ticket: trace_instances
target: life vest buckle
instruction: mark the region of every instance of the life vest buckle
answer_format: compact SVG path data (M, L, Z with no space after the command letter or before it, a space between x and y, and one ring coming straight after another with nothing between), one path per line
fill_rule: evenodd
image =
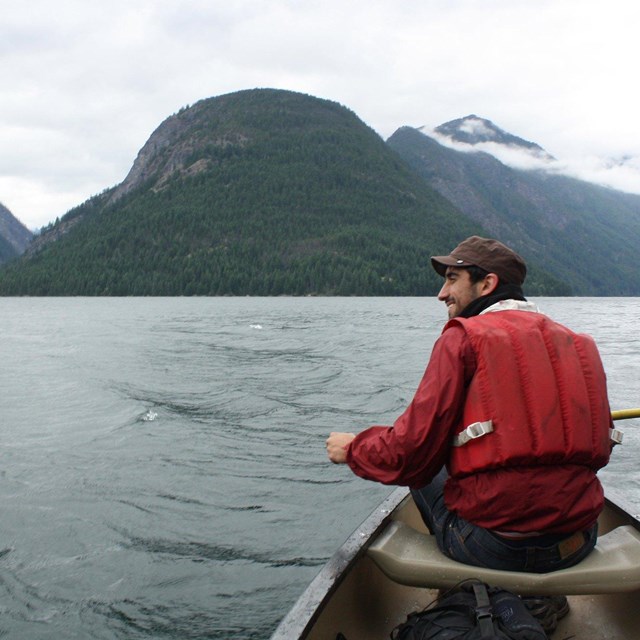
M479 438L493 431L492 420L481 422L476 422L469 425L462 431L455 436L453 440L453 446L457 447L465 444L471 440Z
M623 432L620 430L615 428L611 428L609 432L611 441L614 446L620 444L622 444L623 440Z

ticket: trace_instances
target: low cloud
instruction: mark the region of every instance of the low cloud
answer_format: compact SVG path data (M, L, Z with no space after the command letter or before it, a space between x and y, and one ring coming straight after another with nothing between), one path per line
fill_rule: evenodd
M560 173L629 193L640 194L640 156L629 156L614 158L591 156L585 156L565 160L563 169Z
M553 158L544 151L532 150L490 142L471 144L457 142L432 130L422 130L422 132L444 146L463 153L473 153L484 152L494 157L505 165L515 169L543 171L552 174L564 175L629 193L640 194L640 157L629 154L615 157L599 157L594 155L567 157L559 159ZM477 127L486 128L481 121L470 121L463 124L469 133L481 133Z

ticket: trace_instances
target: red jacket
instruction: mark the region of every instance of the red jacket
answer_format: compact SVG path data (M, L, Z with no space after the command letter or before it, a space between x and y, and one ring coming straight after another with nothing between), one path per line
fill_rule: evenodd
M444 489L447 507L477 525L498 531L561 533L585 528L594 522L603 506L603 491L594 471L608 462L608 429L611 424L604 375L597 351L590 338L580 337L542 315L523 311L500 311L450 322L434 347L430 362L412 403L392 427L373 427L358 435L348 449L347 461L354 472L365 478L389 484L400 484L418 488L427 484L446 462L452 475ZM453 437L476 418L496 420L496 431L462 447L452 448ZM512 416L519 425L529 425L512 438L497 428ZM490 417L476 411L483 402L490 402ZM496 446L496 437L509 440L511 451L500 451L506 440ZM493 356L495 348L505 348L499 359ZM505 330L511 337L508 348L503 340ZM570 349L578 350L581 355L569 357ZM546 424L553 424L547 440ZM586 442L591 438L593 449ZM557 356L550 355L557 348ZM522 417L528 411L525 423Z

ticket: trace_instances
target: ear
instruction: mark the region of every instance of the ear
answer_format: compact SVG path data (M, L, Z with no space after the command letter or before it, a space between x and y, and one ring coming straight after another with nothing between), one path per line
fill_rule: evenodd
M481 291L480 295L484 296L490 294L495 290L499 283L499 277L494 273L489 273L481 282Z

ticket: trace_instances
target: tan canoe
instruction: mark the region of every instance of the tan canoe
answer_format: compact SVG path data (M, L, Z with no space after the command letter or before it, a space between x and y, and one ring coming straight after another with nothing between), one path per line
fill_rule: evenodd
M407 613L423 608L436 597L438 589L453 586L465 578L476 577L488 583L525 595L563 594L568 596L571 611L560 623L553 636L559 640L570 638L589 640L637 640L640 636L640 521L621 507L619 498L609 496L600 519L598 544L592 554L576 567L547 574L492 571L469 566L447 559L437 549L434 538L428 533L410 496L405 489L396 489L349 538L328 562L274 632L271 640L336 640L340 633L348 640L382 640L388 638L392 629L406 618Z

